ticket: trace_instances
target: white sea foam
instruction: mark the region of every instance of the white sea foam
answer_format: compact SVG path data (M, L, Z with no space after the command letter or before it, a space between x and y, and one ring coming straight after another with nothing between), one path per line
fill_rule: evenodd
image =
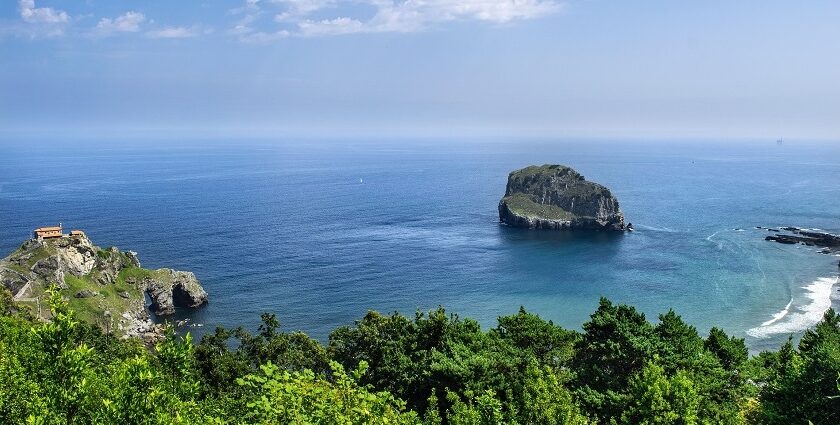
M783 318L788 314L793 301L792 297L791 299L784 309L774 315L773 318L761 324L761 326L769 326Z
M797 301L795 306L792 299L782 311L774 315L772 319L765 322L759 326L745 331L748 335L758 338L764 338L778 334L789 334L804 330L816 324L822 319L823 315L831 306L831 296L832 290L840 278L836 277L827 277L818 279L808 285L803 287L807 292L802 300Z

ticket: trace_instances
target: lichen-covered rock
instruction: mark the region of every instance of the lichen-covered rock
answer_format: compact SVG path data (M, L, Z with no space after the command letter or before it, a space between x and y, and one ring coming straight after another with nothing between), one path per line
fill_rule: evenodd
M531 166L510 173L505 194L499 204L499 216L502 223L517 227L560 230L566 229L627 230L618 201L607 188L599 184L585 180L584 177L571 168L560 165L545 165L541 166Z
M32 266L31 271L48 283L53 283L58 285L59 287L65 284L64 274L65 268L61 257L57 255L51 255L49 257L39 260Z

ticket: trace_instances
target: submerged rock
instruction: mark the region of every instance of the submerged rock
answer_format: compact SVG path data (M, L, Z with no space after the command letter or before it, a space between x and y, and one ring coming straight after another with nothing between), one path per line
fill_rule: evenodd
M498 207L500 221L511 226L538 229L582 229L627 231L618 201L607 188L599 184L585 180L583 176L571 168L563 165L545 165L541 166L531 166L509 173L505 196L501 200Z
M831 233L801 229L796 227L783 227L782 230L789 232L789 234L778 233L775 235L764 237L768 241L773 241L784 244L803 244L807 246L814 246L823 248L819 252L827 254L840 250L840 235L836 235Z

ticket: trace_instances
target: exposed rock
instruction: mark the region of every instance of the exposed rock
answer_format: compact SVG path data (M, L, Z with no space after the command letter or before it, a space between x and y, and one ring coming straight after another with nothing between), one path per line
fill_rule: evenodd
M27 273L23 273L17 270L0 266L0 284L11 291L13 295L25 296L29 294L20 293L25 292L25 288L30 284L30 278Z
M765 237L765 240L778 242L784 244L796 244L800 243L809 246L822 247L821 253L829 254L833 252L840 252L840 235L824 232L806 230L795 227L783 227L782 230L789 232L789 234L778 233L775 235Z
M792 236L782 235L776 235L774 236L765 236L765 240L769 241L773 241L784 244L796 244L799 242L796 238Z
M98 293L91 290L86 289L76 292L74 295L75 298L90 298L98 295Z
M105 285L112 284L116 281L119 270L114 269L110 268L103 268L98 270L99 272L95 277L96 282L103 286Z
M130 262L131 266L136 267L141 267L139 259L137 253L133 251L126 251L124 253L129 262Z
M617 200L605 186L588 181L573 169L560 165L544 165L527 167L510 173L505 194L498 205L500 221L512 226L539 229L565 229L626 230L624 219Z
M146 291L152 300L151 308L156 315L169 315L175 313L175 307L186 307L195 308L207 303L208 296L192 272L186 272L163 268L155 271L153 275L144 280Z
M45 244L55 244L57 254L61 259L64 264L65 271L79 277L91 272L96 265L96 253L98 249L93 245L87 237L83 236L75 236L63 238L53 239L48 241L44 241Z
M66 285L64 276L65 268L61 257L57 255L52 255L37 262L31 268L32 272L49 284L52 283L56 284L60 287Z
M117 295L124 299L128 299L130 298L130 294L128 292L124 291L120 291L116 293L118 294Z

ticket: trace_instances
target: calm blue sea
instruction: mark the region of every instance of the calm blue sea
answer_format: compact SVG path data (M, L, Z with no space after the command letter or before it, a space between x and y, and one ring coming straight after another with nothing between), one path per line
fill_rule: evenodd
M333 328L352 323L370 309L408 314L442 305L449 311L478 319L484 326L494 325L496 316L515 313L520 305L566 327L578 329L596 307L600 296L637 306L651 318L672 308L703 332L715 325L746 339L753 350L771 348L816 322L838 292L838 257L818 254L811 248L764 242L767 232L754 226L795 226L840 231L840 146L775 142L735 144L721 142L659 143L590 141L432 142L307 141L245 142L233 141L204 146L200 143L53 143L49 145L10 143L0 154L0 250L3 256L15 249L34 227L58 223L85 230L96 244L137 251L144 266L193 270L212 297L208 306L190 314L200 335L218 325L255 327L262 312L277 313L285 330L302 330L324 341ZM513 229L498 225L497 204L503 193L508 172L528 164L564 163L612 189L636 232L629 234L568 234Z

